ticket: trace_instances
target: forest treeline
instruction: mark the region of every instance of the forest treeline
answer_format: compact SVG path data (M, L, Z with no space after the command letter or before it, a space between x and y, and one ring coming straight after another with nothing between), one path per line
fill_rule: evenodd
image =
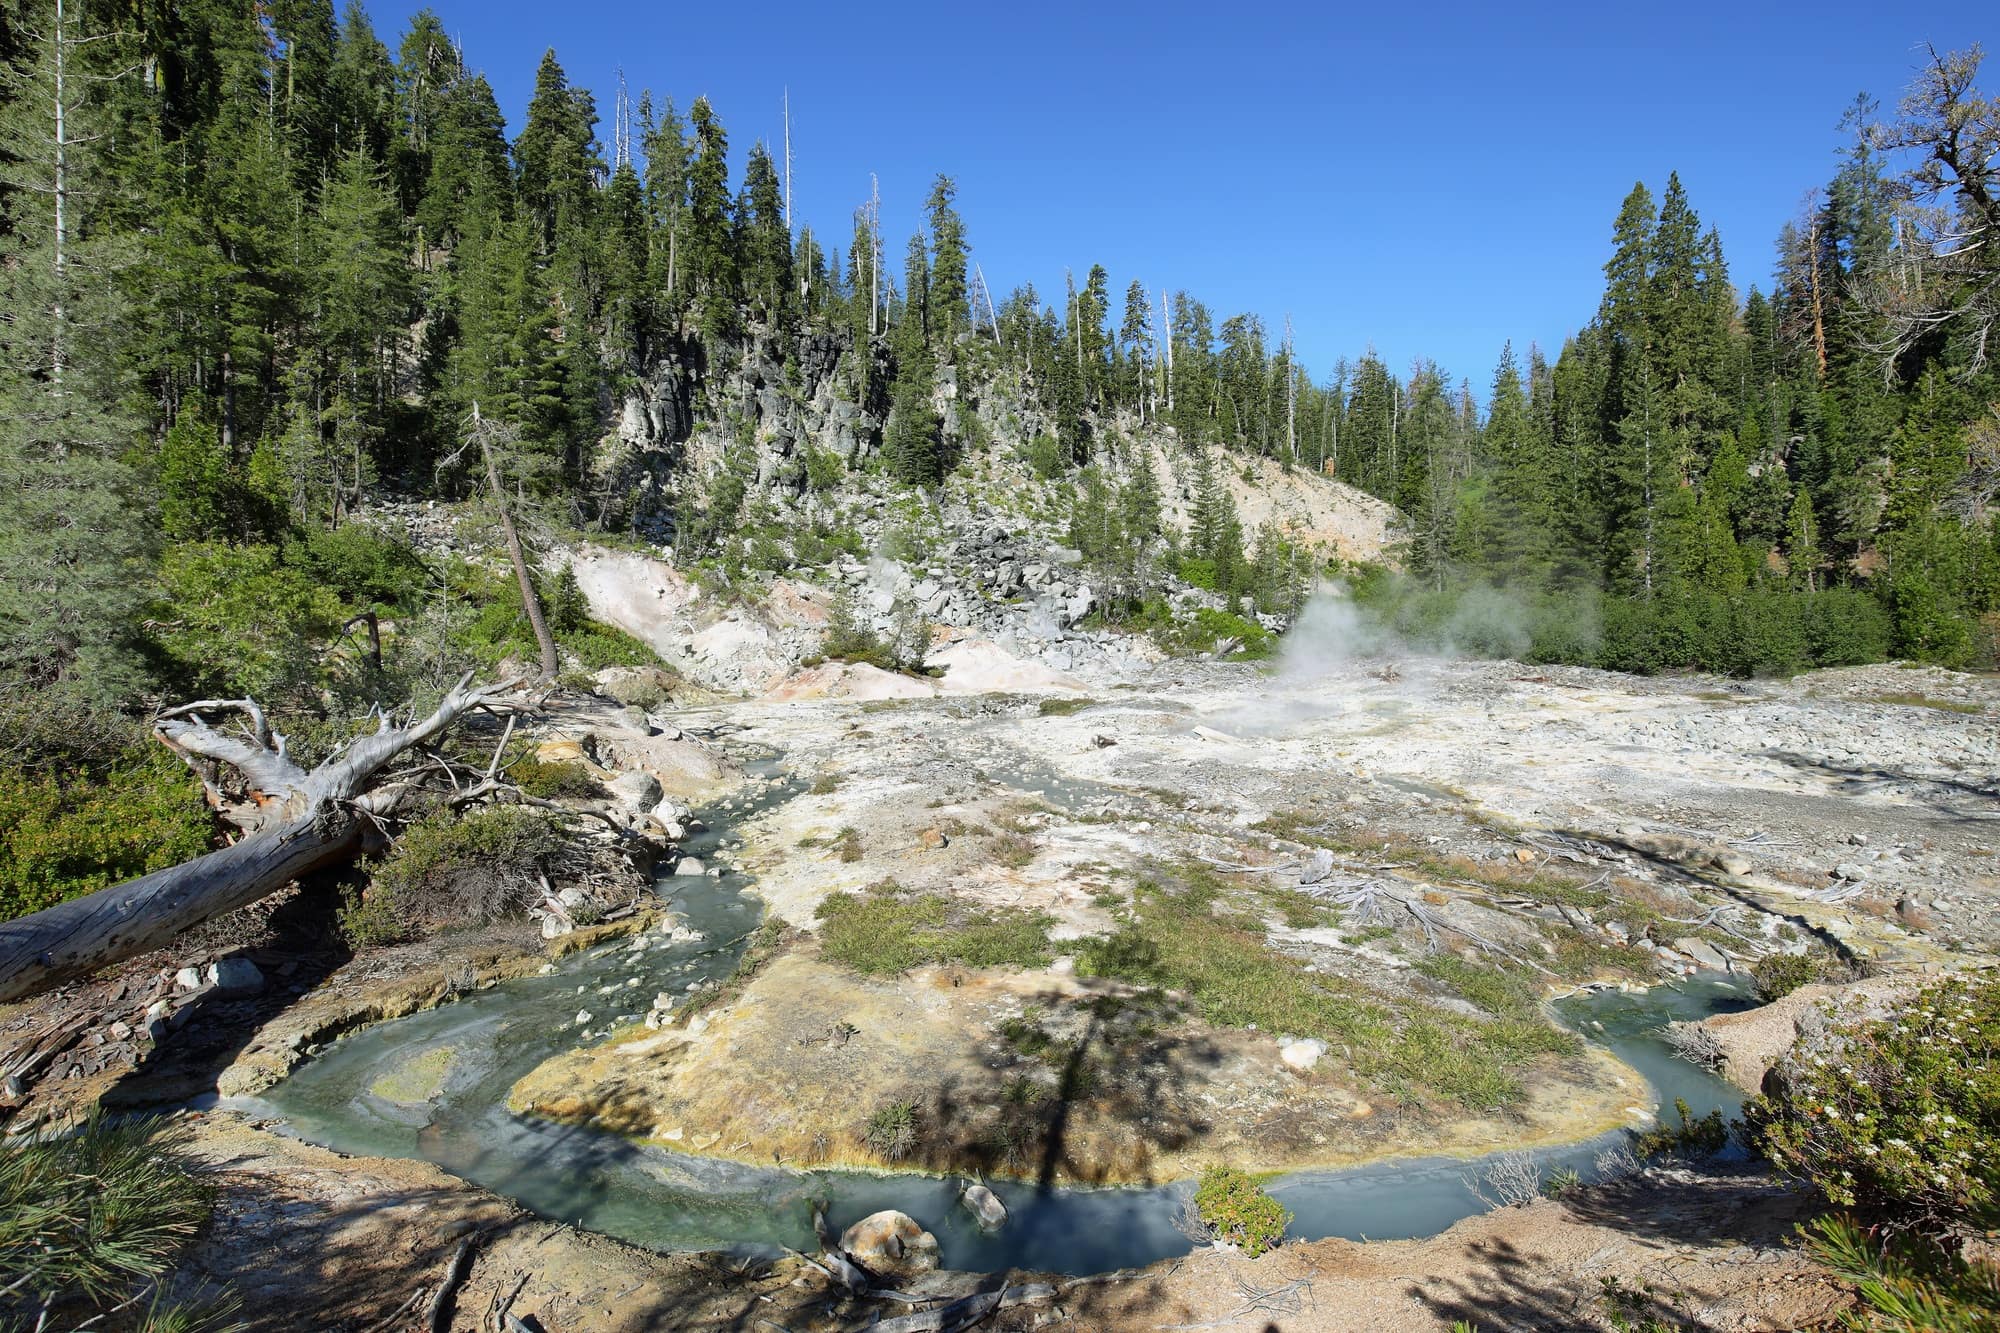
M809 349L832 349L839 389L880 448L848 462L805 452L799 484L832 485L847 466L880 468L911 489L935 486L979 435L939 386L1006 383L1049 428L1017 444L1073 503L1093 560L1117 567L1148 551L1200 585L1257 597L1292 583L1290 550L1272 533L1255 552L1216 491L1210 445L1337 477L1394 503L1404 515L1403 578L1359 580L1409 628L1442 625L1466 589L1496 590L1527 611L1496 649L1638 670L1702 667L1745 672L1900 656L1964 666L1990 663L2000 570L1991 505L2000 471L2000 389L1987 347L2000 290L1995 101L1977 96L1978 52L1934 56L1893 116L1858 100L1836 172L1782 237L1771 287L1741 291L1678 178L1634 189L1616 212L1600 309L1558 352L1501 350L1483 413L1466 383L1427 361L1399 370L1370 353L1315 375L1259 320L1085 267L1057 292L989 293L945 175L929 191L923 229L899 247L882 234L879 198L860 203L844 235L821 237L788 216L782 166L760 142L737 171L717 108L619 91L609 119L549 52L513 140L489 85L427 10L390 47L356 2L337 15L330 0L70 0L10 0L0 7L0 209L6 317L0 335L0 677L7 691L122 708L173 691L325 690L322 647L357 608L403 609L437 578L344 520L373 488L456 499L482 482L462 443L474 407L507 430L506 487L568 524L615 529L631 521L630 498L606 466L619 407L673 365L693 384L692 425L721 423L720 369L761 353L793 375ZM1189 531L1163 530L1158 477L1133 475L1134 433L1169 426L1210 500ZM727 542L745 483L742 468L676 480L683 552ZM467 572L458 613L477 619L483 585Z

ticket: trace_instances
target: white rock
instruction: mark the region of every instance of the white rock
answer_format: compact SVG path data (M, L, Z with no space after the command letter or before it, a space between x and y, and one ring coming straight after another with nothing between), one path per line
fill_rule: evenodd
M200 969L190 966L179 969L175 975L175 984L178 989L188 991L200 989L203 983Z
M1289 1042L1281 1047L1280 1058L1287 1067L1300 1072L1312 1070L1329 1049L1324 1041L1317 1039L1303 1039Z
M588 1023L592 1020L593 1016L588 1010L580 1010L576 1016L574 1021L575 1025L580 1027Z
M205 980L227 995L243 995L254 994L264 989L265 979L260 969L247 958L234 957L222 959L206 969Z
M698 858L690 857L682 857L676 863L672 873L675 877L690 876L702 876L706 874L706 867Z

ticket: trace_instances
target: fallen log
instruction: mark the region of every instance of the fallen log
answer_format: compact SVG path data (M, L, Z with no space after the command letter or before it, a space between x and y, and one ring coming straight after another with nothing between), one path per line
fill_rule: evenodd
M473 688L468 672L428 717L407 727L392 727L384 714L376 731L357 738L309 773L293 762L253 700L205 701L162 714L154 734L185 759L230 766L248 783L253 804L250 835L231 846L15 920L0 923L0 1003L18 1000L162 946L190 926L249 904L312 872L353 859L361 851L371 819L391 813L413 789L394 782L371 788L383 768L408 749L428 743L470 710L513 688L511 681ZM216 731L201 714L224 711L242 714L250 723L248 737ZM219 795L218 786L203 773L212 795Z

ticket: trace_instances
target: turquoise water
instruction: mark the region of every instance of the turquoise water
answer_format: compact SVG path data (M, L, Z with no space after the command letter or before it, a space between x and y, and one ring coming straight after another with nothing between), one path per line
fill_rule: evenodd
M821 1200L836 1227L882 1208L899 1208L934 1232L948 1267L985 1271L1007 1267L1082 1274L1153 1262L1191 1249L1172 1224L1184 1187L1091 1189L989 1181L1012 1215L1003 1229L982 1233L956 1202L957 1183L932 1177L753 1167L638 1145L607 1133L510 1114L503 1103L511 1085L549 1057L584 1042L576 1015L587 1010L592 1033L643 1015L656 992L727 975L761 914L746 877L732 871L718 878L661 879L658 890L708 940L668 945L649 934L637 952L621 942L563 960L554 974L509 981L438 1008L360 1031L318 1053L265 1097L237 1103L284 1119L298 1136L343 1152L423 1159L551 1217L660 1249L812 1250L811 1206ZM1295 1215L1291 1236L1389 1239L1433 1234L1482 1209L1465 1182L1479 1163L1427 1158L1283 1176L1269 1186ZM1730 1085L1672 1057L1654 1032L1665 1021L1749 1007L1747 997L1724 980L1700 978L1643 994L1596 993L1558 1003L1562 1018L1640 1070L1665 1102L1683 1096L1698 1115L1719 1106L1732 1114L1742 1099ZM796 794L797 784L782 781L731 811L701 811L711 829L692 838L687 853L708 859L733 825ZM451 1052L437 1094L418 1101L391 1100L371 1090L386 1073L436 1071L440 1049ZM1550 1167L1573 1166L1589 1179L1594 1157L1611 1139L1538 1154ZM775 763L754 770L775 777Z

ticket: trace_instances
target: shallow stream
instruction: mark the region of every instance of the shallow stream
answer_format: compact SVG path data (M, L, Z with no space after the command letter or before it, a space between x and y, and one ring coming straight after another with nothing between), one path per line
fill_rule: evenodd
M761 914L748 877L732 869L718 877L665 877L657 886L682 919L709 938L671 945L653 932L564 959L552 974L504 982L438 1008L356 1032L327 1047L264 1097L237 1101L243 1108L281 1117L299 1137L347 1153L423 1159L551 1217L657 1249L813 1250L810 1203L823 1199L836 1228L881 1208L900 1208L937 1234L945 1266L982 1272L1009 1266L1084 1275L1187 1253L1192 1243L1173 1226L1185 1187L1042 1190L1030 1183L989 1182L1012 1214L1003 1229L983 1234L956 1201L957 1183L933 1177L751 1166L636 1144L608 1133L511 1114L504 1105L510 1086L546 1059L645 1013L655 993L727 976ZM1484 1208L1468 1186L1480 1163L1427 1158L1283 1176L1268 1186L1295 1215L1291 1236L1390 1239L1433 1234ZM1699 978L1643 994L1600 992L1559 1002L1563 1019L1646 1075L1664 1104L1683 1097L1698 1115L1718 1106L1733 1113L1741 1098L1730 1085L1672 1057L1655 1032L1663 1022L1749 1007L1747 997L1723 980ZM772 762L751 767L775 785L699 815L712 827L692 837L684 853L711 859L738 824L798 792ZM1606 1139L1537 1154L1547 1168L1574 1167L1588 1180Z

